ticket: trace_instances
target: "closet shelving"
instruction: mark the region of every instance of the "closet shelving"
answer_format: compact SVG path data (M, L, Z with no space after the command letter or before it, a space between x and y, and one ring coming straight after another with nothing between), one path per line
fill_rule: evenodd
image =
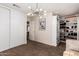
M67 23L66 28L67 28L66 31L67 38L74 39L76 40L77 38L77 22L76 21L74 22L67 22L66 25Z
M75 17L74 20L71 21L71 20L70 21L65 19L65 20L60 20L60 40L61 42L66 42L66 39L74 39L74 40L77 40L77 19ZM75 21L74 21L75 20Z
M66 37L65 34L65 30L66 24L64 20L60 20L60 41L65 42L66 39L64 38Z

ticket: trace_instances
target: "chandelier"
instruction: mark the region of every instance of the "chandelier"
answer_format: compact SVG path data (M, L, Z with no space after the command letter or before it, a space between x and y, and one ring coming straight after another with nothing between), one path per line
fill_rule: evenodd
M38 3L36 3L36 8L34 9L32 9L30 5L29 7L27 8L31 11L27 13L27 16L40 16L47 15L47 11L44 10L40 8L39 10L38 5Z

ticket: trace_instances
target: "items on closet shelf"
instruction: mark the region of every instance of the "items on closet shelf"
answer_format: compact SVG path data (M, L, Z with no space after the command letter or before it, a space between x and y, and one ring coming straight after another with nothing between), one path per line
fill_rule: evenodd
M64 20L60 20L60 40L61 42L65 42L67 38L68 39L72 39L77 40L77 17L70 17L66 18L62 19Z

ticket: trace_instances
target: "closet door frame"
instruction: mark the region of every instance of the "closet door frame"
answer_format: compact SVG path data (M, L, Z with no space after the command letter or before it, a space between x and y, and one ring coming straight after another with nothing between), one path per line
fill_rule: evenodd
M77 17L77 40L79 40L79 17Z

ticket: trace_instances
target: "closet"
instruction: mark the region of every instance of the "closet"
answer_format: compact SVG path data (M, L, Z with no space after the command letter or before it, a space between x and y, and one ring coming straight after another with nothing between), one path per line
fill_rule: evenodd
M14 47L24 44L26 44L26 24L27 18L24 13L23 13L20 11L6 7L0 6L0 52Z

